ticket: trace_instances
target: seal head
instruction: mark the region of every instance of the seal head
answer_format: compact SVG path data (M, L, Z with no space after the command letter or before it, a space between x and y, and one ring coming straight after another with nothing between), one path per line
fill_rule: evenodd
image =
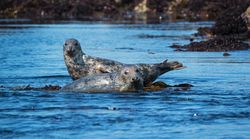
M68 56L69 57L74 59L76 63L77 62L79 61L80 62L82 58L81 58L84 53L83 53L79 43L76 39L70 39L66 40L63 46L64 55ZM78 58L80 59L77 59Z
M85 65L84 60L83 62L82 56L85 54L82 51L82 50L79 43L76 39L69 39L67 40L66 40L63 46L64 58L65 63L67 67L69 73L74 80L79 79L79 77L88 73L89 67Z
M134 66L127 66L125 67L121 70L117 80L119 82L121 82L122 86L121 88L120 86L120 91L137 91L142 89L143 87L143 79L141 74L138 68Z

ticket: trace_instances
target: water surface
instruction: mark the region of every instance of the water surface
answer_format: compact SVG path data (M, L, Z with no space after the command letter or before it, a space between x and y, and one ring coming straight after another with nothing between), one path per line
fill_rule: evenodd
M231 57L223 57L222 52L176 52L168 46L174 43L181 44L187 44L192 34L196 32L197 28L203 26L212 26L211 22L181 22L154 24L135 24L119 23L68 21L61 21L53 23L30 23L30 20L0 20L0 85L11 87L26 85L30 85L34 87L39 87L50 84L62 86L72 81L69 76L63 60L62 45L67 38L75 38L79 40L85 53L92 55L116 60L126 63L149 63L160 62L166 59L181 61L187 68L182 70L169 72L163 75L158 79L172 85L186 83L194 85L190 90L177 92L170 89L157 92L137 94L101 93L97 94L31 91L14 91L4 88L0 88L0 138L144 138L224 138L250 138L250 51L241 51L231 52Z

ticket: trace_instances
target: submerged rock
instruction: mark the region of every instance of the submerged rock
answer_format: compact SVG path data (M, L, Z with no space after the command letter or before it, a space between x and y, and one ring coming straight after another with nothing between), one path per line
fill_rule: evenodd
M190 88L194 86L190 84L183 84L173 85L169 85L161 81L160 81L153 83L151 86L145 87L142 89L146 92L151 92L160 91L165 89L170 88L174 89L174 91L185 91L190 89ZM0 84L0 88L11 89L9 90L18 91L33 91L60 91L60 90L62 87L58 85L46 85L42 87L33 87L29 85L23 86L12 87L8 87L1 85Z
M174 88L174 91L184 91L188 90L192 87L194 86L190 84L185 83L187 84L172 85L169 85L161 81L156 81L158 82L154 82L151 86L145 87L144 86L144 91L148 92L152 92L159 91L169 88Z
M148 91L146 92L153 91L159 91L164 89L171 86L164 83L165 82L157 81L159 82L155 82L151 85L146 87L144 87L144 91Z
M38 87L38 88L30 86L31 85L26 85L28 86L20 86L12 88L9 89L17 91L28 90L43 91L56 91L61 89L61 87L57 85L46 85L43 87Z
M222 54L224 55L222 56L226 57L232 55L226 52Z

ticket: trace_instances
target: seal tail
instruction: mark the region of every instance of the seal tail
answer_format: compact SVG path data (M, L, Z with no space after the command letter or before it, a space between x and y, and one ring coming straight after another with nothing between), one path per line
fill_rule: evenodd
M168 62L168 60L166 60L164 61L158 65L158 67L160 70L160 74L164 74L166 72L174 70L179 70L187 67L183 66L183 64L177 61L172 61Z

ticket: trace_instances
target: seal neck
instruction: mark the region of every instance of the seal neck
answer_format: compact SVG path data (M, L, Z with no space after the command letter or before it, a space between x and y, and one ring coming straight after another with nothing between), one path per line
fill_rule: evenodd
M85 64L83 60L83 52L81 51L77 52L79 53L73 54L69 53L65 51L64 52L64 60L69 73L72 77L74 80L80 78L79 70L80 72L82 68L83 70L85 66Z

